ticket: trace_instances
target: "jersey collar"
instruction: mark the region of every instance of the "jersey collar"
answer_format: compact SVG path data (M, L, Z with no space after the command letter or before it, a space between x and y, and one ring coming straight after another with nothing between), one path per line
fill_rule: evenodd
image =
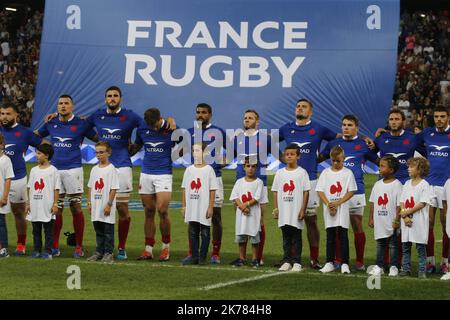
M72 121L74 119L75 115L73 113L72 116L66 121L68 122ZM62 122L63 122L60 118L58 119Z
M359 138L357 134L356 136L350 139L346 139L343 135L342 139L345 141L353 141L358 139Z
M117 112L114 113L110 112L108 108L106 110L107 114L119 114L121 112L122 108L120 106L118 110L117 111Z
M309 121L305 124L304 125L300 125L296 122L298 121L295 121L295 125L300 126L306 126L310 124L311 124L312 121L311 120Z
M16 123L10 127L11 129L17 127L19 125L16 121Z
M249 134L247 131L244 131L244 136L249 136L247 137L256 136L259 132L259 130L255 130L253 134Z
M446 132L450 129L450 125L448 125L444 131L445 132ZM435 126L435 131L438 132L439 132L437 128Z

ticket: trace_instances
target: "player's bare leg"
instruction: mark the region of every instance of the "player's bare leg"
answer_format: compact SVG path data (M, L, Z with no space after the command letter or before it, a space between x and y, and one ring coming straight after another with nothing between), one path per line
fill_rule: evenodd
M73 224L75 235L76 243L76 247L73 257L77 258L84 256L84 253L82 247L84 233L84 229L85 223L84 216L81 205L82 194L74 194L68 195L69 205L70 203L70 208L73 218Z
M261 225L260 238L260 242L258 246L258 250L257 259L259 265L264 265L263 256L265 242L266 234L265 229L264 220L266 209L266 204L262 204L260 205L261 211Z
M160 254L159 261L166 261L170 259L170 254L169 250L171 238L171 224L169 216L169 211L168 211L171 198L171 192L160 192L156 194L156 209L158 212L160 219L160 230L162 238L162 250Z
M131 217L129 213L129 194L122 193L117 196L116 205L119 217L118 222L118 237L119 239L117 260L125 260L128 258L126 252L126 243L128 235L131 222Z
M429 273L435 273L436 271L435 263L434 244L435 243L434 232L435 219L437 208L433 207L430 206L429 211L429 225L428 242L426 247L427 259L426 272Z
M365 271L364 260L364 256L366 237L363 228L363 216L358 214L350 214L350 219L352 227L354 234L354 239L356 255L355 270L358 271ZM364 208L356 208L356 210L364 210Z
M11 203L11 210L14 216L15 220L17 236L17 247L13 255L25 255L26 247L27 224L26 217L26 213L25 211L26 207L25 203Z
M308 208L307 213L305 219L307 230L307 235L310 249L310 253L311 267L315 269L319 269L322 267L319 263L319 248L320 234L317 223L317 212L315 208Z
M144 207L145 219L144 225L145 243L145 249L141 255L137 260L148 260L153 259L153 249L155 242L155 237L156 229L155 225L156 203L156 194L141 194L141 199Z

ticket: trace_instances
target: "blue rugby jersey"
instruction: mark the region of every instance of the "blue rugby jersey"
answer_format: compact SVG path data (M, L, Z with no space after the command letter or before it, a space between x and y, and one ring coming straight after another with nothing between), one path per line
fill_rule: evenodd
M11 160L13 167L15 177L11 180L18 180L24 178L27 174L24 156L29 146L37 147L38 145L42 143L42 138L35 134L30 129L19 124L17 124L10 128L0 126L0 133L4 136L5 140L5 154L9 156Z
M75 116L68 121L61 121L59 117L53 119L41 127L38 132L41 137L45 137L50 136L52 145L54 149L54 155L50 163L55 166L59 170L68 170L74 168L78 168L82 166L81 151L81 145L85 137L92 139L96 134L91 125L87 121Z
M284 140L288 144L294 143L299 146L301 155L298 164L308 172L310 180L317 180L317 156L319 152L322 140L330 141L336 138L337 133L315 122L312 121L303 126L298 126L295 122L289 123L281 127L279 131L279 138L280 142Z
M98 110L88 117L87 121L93 126L95 126L100 140L109 142L112 149L112 153L110 159L111 163L117 168L124 167L131 167L132 165L128 149L133 130L141 126L145 126L144 120L133 111L123 108L116 114L108 113L106 108Z
M428 128L424 129L421 133L417 135L418 146L424 145L426 149L426 156L430 163L430 170L429 174L426 178L426 180L430 185L437 186L444 186L447 179L450 178L450 126L447 126L446 130L441 133L437 131L436 127Z
M413 157L417 146L417 142L416 135L411 132L405 129L399 136L394 136L389 132L385 132L375 139L376 149L372 152L375 153L379 150L380 152L380 158L387 155L390 155L398 159L400 165L398 170L394 176L403 184L410 179L408 173L407 168L407 160Z

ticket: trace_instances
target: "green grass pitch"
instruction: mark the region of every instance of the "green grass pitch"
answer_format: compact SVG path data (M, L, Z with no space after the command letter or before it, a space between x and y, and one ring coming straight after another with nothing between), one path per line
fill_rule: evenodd
M390 279L386 276L382 276L379 290L368 290L366 283L368 276L362 272L345 275L335 272L325 275L307 268L309 261L309 248L305 231L303 235L303 246L302 263L306 268L300 273L280 273L272 266L282 258L282 238L276 222L268 213L265 218L267 232L265 250L265 265L255 270L247 266L236 268L229 264L238 254L237 246L234 242L234 211L230 202L226 200L222 213L223 224L222 265L190 266L182 266L181 261L187 251L187 228L184 223L179 209L171 209L170 214L172 225L171 259L167 262L149 261L135 261L144 246L143 211L131 211L132 221L127 243L128 261L107 265L99 263L87 263L85 259L72 259L73 248L65 246L65 237L60 238L62 255L50 261L34 260L24 257L12 257L0 260L1 277L0 286L0 300L11 299L173 299L187 300L220 299L419 299L450 299L450 283L439 280L440 275L433 275L425 280L420 280L415 277ZM364 225L367 239L365 255L366 265L374 264L376 243L373 238L373 230L367 227L368 217L367 206L364 217ZM67 289L67 268L73 264L81 269L81 290L71 290ZM84 245L90 255L95 247L95 236L89 216L85 211L86 226L85 230ZM174 190L172 202L181 202L180 186L183 170L174 169ZM235 172L226 170L223 175L225 192L225 198L228 199L235 179ZM320 260L324 262L325 250L325 233L323 227L322 210L318 215L321 233L320 250ZM13 218L10 213L7 217L11 252L16 238ZM67 208L64 213L64 221L63 232L72 230L72 219ZM354 261L355 255L353 241L353 232L349 230L351 265ZM366 175L367 197L377 176ZM134 190L137 190L140 167L133 168L134 180ZM155 253L158 257L161 244L159 230L157 230ZM31 225L29 224L27 246L29 255L32 247ZM414 248L412 263L414 275L417 271L417 256ZM436 222L436 239L441 239L440 223ZM442 243L437 241L435 251L439 257ZM85 165L85 184L91 167ZM272 196L268 195L271 201L268 207L268 212L272 211ZM139 201L136 191L131 198ZM274 176L268 178L270 186Z

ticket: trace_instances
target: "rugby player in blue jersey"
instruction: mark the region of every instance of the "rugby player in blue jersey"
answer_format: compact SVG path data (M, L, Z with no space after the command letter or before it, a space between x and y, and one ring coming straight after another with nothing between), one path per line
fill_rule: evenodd
M15 218L17 237L17 246L14 255L25 255L26 251L27 223L26 218L26 203L28 199L27 192L27 174L24 156L29 146L36 147L42 143L47 142L35 134L28 128L21 125L17 122L18 114L18 107L12 103L5 101L0 109L0 124L1 122L0 133L5 137L5 154L9 156L13 165L14 177L11 182L11 186L9 196L9 200L11 204L11 210Z

